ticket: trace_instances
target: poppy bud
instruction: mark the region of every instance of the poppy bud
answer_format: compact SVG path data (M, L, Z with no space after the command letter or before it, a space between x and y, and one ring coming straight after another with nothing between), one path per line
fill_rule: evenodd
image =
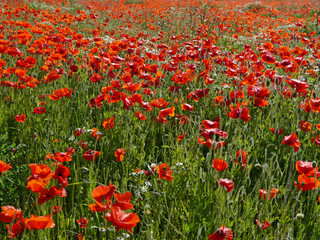
M261 164L255 164L255 167L259 169L263 167L262 166Z
M303 219L304 218L304 214L303 213L299 213L296 215L296 219L297 218Z
M315 169L317 166L317 164L314 160L312 163L312 167Z

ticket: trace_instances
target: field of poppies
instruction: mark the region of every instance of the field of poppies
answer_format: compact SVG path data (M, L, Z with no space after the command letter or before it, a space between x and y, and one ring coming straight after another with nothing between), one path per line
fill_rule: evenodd
M225 1L201 0L53 0L25 1L1 0L0 7L0 239L16 238L21 239L200 239L218 240L229 239L320 239L320 174L318 166L320 159L320 1L247 0Z

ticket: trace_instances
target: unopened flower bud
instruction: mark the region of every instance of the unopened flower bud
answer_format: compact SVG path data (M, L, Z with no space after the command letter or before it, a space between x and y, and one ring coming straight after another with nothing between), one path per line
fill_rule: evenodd
M315 169L317 166L317 164L314 160L312 163L312 167Z
M297 218L303 219L304 218L304 214L303 213L299 213L296 215L296 219Z

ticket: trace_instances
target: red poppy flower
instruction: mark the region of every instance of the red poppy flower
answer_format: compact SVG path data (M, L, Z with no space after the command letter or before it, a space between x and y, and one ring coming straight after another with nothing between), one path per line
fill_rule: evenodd
M77 72L79 67L75 65L70 65L70 70L73 72Z
M10 238L14 238L19 236L23 233L26 228L25 222L26 218L23 218L18 220L12 225L7 225L6 227L8 231L9 237Z
M41 179L33 179L27 182L27 189L32 190L30 191L35 192L40 194L47 185L48 183L48 181L45 181Z
M39 193L40 195L38 197L38 204L41 205L46 202L54 198L56 195L55 189L51 187L50 189L44 189L46 188L42 189L43 190Z
M109 204L111 204L111 200L108 200L105 204L97 202L96 202L93 204L89 204L89 207L92 212L104 212L108 210L109 210Z
M218 181L220 185L221 185L226 188L227 192L231 192L234 187L234 184L232 180L226 179L219 179Z
M114 154L116 158L116 161L119 162L123 160L125 154L125 150L123 148L119 148L118 150L117 148Z
M309 88L310 84L309 86L306 82L295 79L288 79L290 80L285 80L290 86L291 87L297 91L298 93L305 92L307 88Z
M114 117L113 116L109 119L105 119L102 124L103 127L108 130L114 127L115 127L114 121Z
M0 222L6 223L10 223L17 219L21 219L23 214L23 213L20 209L16 209L12 206L3 206L1 207L2 211L0 214Z
M267 199L268 191L269 190L259 189L259 197L265 200ZM269 199L273 199L274 197L280 193L280 191L278 189L274 188L270 190L272 191L271 192L269 198Z
M226 138L228 135L228 133L223 131L216 128L211 128L213 129L205 129L201 134L201 136L205 138L205 139L209 139L210 137L215 135L218 136L223 137L221 138Z
M276 58L274 57L270 51L266 50L263 51L259 54L261 55L259 55L262 60L263 61L270 64L274 64L276 62Z
M68 98L70 98L71 95L73 91L73 89L70 89L70 90L67 88L64 88L56 90L53 91L53 95L49 94L49 98L56 101L64 96Z
M320 185L320 181L316 178L312 177L308 177L308 176L304 174L300 174L298 177L298 182L294 182L294 186L298 188L298 190L303 191L308 191L312 189L317 189Z
M304 132L309 132L311 130L312 126L313 125L306 121L299 121L299 125L300 129Z
M55 205L53 206L52 207L52 212L54 215L58 214L59 211L62 211L62 207L60 206Z
M54 159L54 160L62 163L65 162L72 161L72 159L71 152L56 152L54 156L53 154L48 154L46 157L46 159Z
M236 154L236 158L235 163L236 165L238 162L239 159L241 161L241 165L244 167L246 167L247 159L246 161L247 152L243 150L238 150Z
M109 186L101 185L92 190L92 195L93 197L97 202L102 203L103 199L107 200L111 199L115 192L116 188L115 186L110 183Z
M89 222L87 218L83 217L78 220L77 221L77 222L80 226L80 228L85 228L87 226L88 222Z
M264 230L268 228L270 225L270 223L266 220L264 224L260 224L262 223L257 219L256 218L256 222L259 227Z
M312 162L304 161L303 161L299 160L301 161L296 161L296 169L300 174L304 174L308 176L315 176L315 170L316 170L317 173L318 171L318 166L314 169L312 165L313 165Z
M292 135L285 136L282 142L282 144L289 145L287 146L294 147L294 152L298 151L301 145L301 144L295 132L294 131Z
M139 119L139 120L144 121L147 119L146 115L142 114L141 112L137 111L135 116Z
M182 141L182 140L185 136L186 133L185 133L181 135L176 138L178 141Z
M79 128L77 128L74 135L77 136L83 135L85 132L83 129Z
M219 159L215 159L214 158L212 167L218 170L218 171L222 171L227 169L228 168L228 164L225 160Z
M26 118L24 114L19 114L15 116L15 120L18 122L24 123Z
M320 111L320 98L316 98L314 99L310 99L309 102L311 108L313 112L319 113Z
M184 111L191 111L191 113L194 109L194 106L193 106L189 104L183 103L181 106Z
M249 110L246 108L240 108L240 104L237 104L236 108L230 105L230 112L227 112L227 115L232 118L235 119L239 119L239 118L247 122L250 120L251 116L249 114Z
M47 181L51 179L52 177L52 171L49 166L48 166L44 164L36 165L38 164L30 164L29 166L32 172L31 173L31 177L28 178L28 181L34 179L41 179L45 181Z
M159 111L159 116L160 118L164 118L168 116L173 117L175 116L174 110L175 112L175 108L173 105L172 107L165 109Z
M96 73L92 76L91 76L90 80L94 83L94 82L98 82L102 79L104 78L100 75L101 74Z
M70 172L69 168L61 164L59 164L59 165L55 172L53 176L53 179L56 179L60 183L63 188L67 186L68 184L68 177L70 176Z
M9 164L7 164L0 160L0 171L2 174L3 176L3 173L7 171L13 167L10 166L10 162Z
M44 114L46 111L47 110L43 107L37 107L33 110L33 114L37 113L38 114Z
M130 233L132 233L132 228L136 226L140 221L139 216L133 213L126 214L120 207L114 205L111 207L111 211L110 213L106 213L105 216L106 220L112 222L112 225L116 226L116 230L119 231L120 229L129 230Z
M219 129L220 127L220 119L218 119L220 118L216 119L213 121L207 120L203 120L202 125L200 128L200 130L202 130L202 126L206 129L212 129L216 128Z
M283 129L281 128L277 129L273 128L270 128L270 131L274 134L280 135L283 134Z
M315 145L320 146L320 135L316 135L318 136L316 138L312 137L311 136L311 140Z
M114 195L116 199L117 203L113 204L113 206L117 206L121 208L122 210L133 209L133 204L130 203L132 194L131 192L127 192L123 194L119 193L115 193Z
M168 165L164 163L158 166L157 171L159 175L159 179L165 179L169 181L172 181L173 179L174 178L170 175L172 175L172 171L169 166L170 165Z
M220 228L214 233L209 236L209 240L232 240L233 238L233 233L231 229L225 227L225 225L224 225Z
M55 227L55 225L52 218L51 219L51 214L49 214L45 216L39 216L31 215L31 218L25 220L25 222L27 229L31 230L36 229L42 229L51 228Z
M100 155L100 151L88 150L90 151L88 151L83 154L84 159L88 161L93 161Z

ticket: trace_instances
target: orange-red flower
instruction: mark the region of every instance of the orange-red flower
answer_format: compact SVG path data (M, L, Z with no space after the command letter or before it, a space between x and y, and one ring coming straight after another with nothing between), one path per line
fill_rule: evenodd
M47 185L48 183L48 181L45 181L41 179L33 179L27 182L27 189L32 190L30 191L35 192L40 194Z
M131 192L126 192L123 194L119 193L115 193L114 195L116 199L117 203L113 204L113 206L119 206L122 210L133 209L133 204L130 203L132 194Z
M80 226L80 228L85 228L87 226L88 222L89 222L87 218L83 217L78 220L77 221L77 222Z
M319 113L320 111L320 98L313 98L315 99L310 99L309 102L311 108L313 112Z
M285 136L282 142L282 144L289 145L287 146L294 147L294 152L298 151L301 145L301 144L295 132L294 131L292 135Z
M225 160L219 159L215 159L214 158L212 167L218 170L218 171L222 171L227 169L228 168L228 164Z
M185 133L181 135L176 138L178 141L182 141L182 140L185 136L186 133Z
M268 194L268 190L260 189L259 190L259 197L265 200L267 199ZM280 193L280 191L278 189L274 188L272 188L270 194L269 199L273 199L274 197Z
M31 230L36 229L42 229L51 228L55 227L55 225L51 216L51 214L49 214L45 216L39 216L31 215L31 218L25 220L25 222L27 229Z
M234 107L230 105L230 112L227 112L227 115L231 118L235 119L239 119L239 118L247 122L250 120L251 116L249 114L249 110L246 108L240 108L240 104L238 103L236 107Z
M235 164L237 164L239 159L240 162L241 160L241 164L245 169L247 161L246 159L247 153L247 152L243 150L238 150L236 154L236 157Z
M259 227L264 230L267 229L270 225L270 223L266 220L264 224L263 224L257 219L256 218L256 222Z
M270 128L270 131L274 134L280 135L283 134L283 129L281 128L277 129L273 128Z
M226 179L219 179L218 182L219 184L226 188L227 192L231 192L234 187L234 184L232 180Z
M114 154L116 158L117 163L118 162L123 160L125 154L125 150L123 148L119 148L118 150L117 148Z
M110 213L106 213L105 216L106 220L112 222L112 225L116 226L116 229L117 231L121 229L128 230L129 230L130 233L132 233L132 228L136 226L140 221L140 220L139 216L133 213L126 214L122 209L118 206L113 205L111 208L111 212Z
M314 164L312 162L304 161L303 161L299 160L301 161L296 161L296 169L300 174L304 174L308 176L315 176L315 171L318 172L318 166L316 166L315 170L312 165Z
M36 165L38 164L30 164L29 166L31 170L31 177L28 178L28 181L34 179L40 179L46 181L50 180L52 177L52 171L49 166L48 166L44 164Z
M92 195L93 197L97 202L102 203L103 199L107 200L111 199L115 192L116 188L115 186L110 183L109 186L101 185L92 190Z
M160 109L165 108L167 105L168 107L169 102L166 102L164 98L158 98L160 99L155 99L151 100L151 105L152 107L156 107Z
M144 121L147 119L146 115L142 114L141 112L137 111L135 116L139 119L139 120Z
M194 109L194 106L193 106L189 104L183 103L181 106L184 111L191 111L191 113Z
M295 79L288 79L290 80L285 80L289 85L299 93L305 92L307 88L309 88L310 84L309 86L306 82Z
M58 168L55 171L54 176L53 174L53 179L56 179L60 183L63 188L67 186L68 184L68 177L70 176L70 172L69 168L63 165L64 164L59 164Z
M37 107L33 110L33 114L37 113L38 114L44 114L46 111L47 110L43 107Z
M46 202L52 199L57 195L55 190L53 185L50 189L43 188L41 191L42 192L37 192L41 195L37 196L38 198L38 204L41 205Z
M15 116L15 120L18 122L24 123L26 118L24 114L19 114Z
M88 150L90 151L88 151L83 154L84 159L88 161L93 161L100 155L100 151Z
M175 116L174 110L175 112L175 108L173 105L172 107L165 109L159 111L159 118L164 118L168 116L173 117Z
M2 174L2 176L4 172L7 171L13 167L10 166L10 162L9 164L7 164L0 160L0 171Z
M304 132L309 132L311 130L312 126L313 125L306 121L299 121L299 125L300 129Z
M89 207L92 212L104 212L108 210L109 208L109 202L111 205L111 200L108 200L105 204L97 202L96 202L93 204L89 204Z
M159 175L159 179L165 179L169 181L172 181L173 179L174 178L170 175L172 175L172 171L169 166L170 165L168 165L164 163L158 166L157 171Z
M294 182L294 186L297 187L298 190L303 191L308 191L312 189L317 189L320 185L320 181L316 178L312 177L308 177L308 176L304 174L300 174L298 177L298 182Z
M26 227L25 222L26 218L23 218L18 220L12 225L7 225L6 227L8 231L9 237L9 238L13 238L17 237L24 232L24 231Z
M214 233L209 236L209 240L232 240L233 238L233 233L231 229L225 227L225 225L224 225L220 228Z
M103 127L108 130L114 127L115 127L114 121L114 117L113 116L109 119L105 119L102 124Z
M53 91L53 95L49 94L49 98L52 100L56 100L55 101L63 97L64 96L68 98L70 97L73 91L73 89L70 89L70 90L67 88L64 88L56 90Z
M262 60L263 61L270 64L274 64L276 62L276 58L274 57L270 51L266 50L263 51L259 54L261 55L259 55Z
M17 219L21 219L23 214L23 213L20 209L16 209L12 206L3 206L1 207L2 211L0 214L0 222L6 223L10 223Z

